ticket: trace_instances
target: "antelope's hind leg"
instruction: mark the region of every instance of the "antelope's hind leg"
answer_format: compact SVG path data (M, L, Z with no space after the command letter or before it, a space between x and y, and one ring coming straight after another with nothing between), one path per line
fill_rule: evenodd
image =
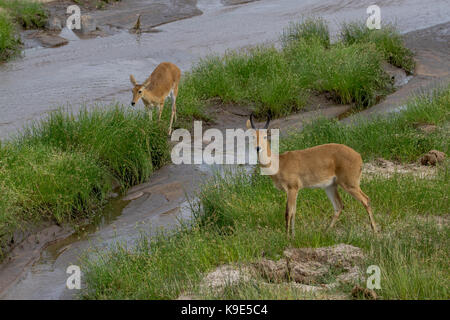
M371 225L373 232L378 232L378 230L375 222L370 204L370 200L368 196L361 190L359 186L347 186L343 185L342 187L351 195L363 205L368 214Z
M339 195L337 187L337 184L334 183L324 189L327 195L333 206L334 210L334 215L330 224L328 228L329 229L333 228L337 221L343 209L343 206L342 201Z

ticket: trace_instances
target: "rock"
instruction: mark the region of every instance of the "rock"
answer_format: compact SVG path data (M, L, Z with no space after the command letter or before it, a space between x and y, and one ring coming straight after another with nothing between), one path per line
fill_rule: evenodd
M378 166L382 168L390 168L394 166L394 164L392 162L382 158L376 158L374 161L374 163Z
M276 262L275 261L263 258L252 265L256 268L256 270L260 272L263 277L273 282L277 282L282 280L286 280L288 277L288 272L287 263L285 259L281 259Z
M108 192L107 198L111 199L112 198L117 198L118 196L118 194L114 192L110 192L109 194Z
M354 298L358 298L363 297L366 299L376 300L378 297L375 291L370 289L361 287L357 285L352 289L352 291L351 293Z
M245 282L251 280L251 270L247 267L243 266L240 268L235 266L227 265L222 265L217 268L213 271L207 274L200 284L200 290L204 292L210 292L219 293L227 286L237 284L241 282Z
M253 281L260 282L261 280L258 275L263 277L267 281L262 284L273 285L284 285L293 287L307 293L330 292L344 283L354 285L364 280L363 274L358 265L364 257L364 255L361 249L347 244L338 244L330 247L312 248L291 248L284 251L284 258L275 261L263 258L249 265L243 265L238 268L230 265L224 265L207 274L200 284L200 290L208 294L212 291L217 294L221 292L226 286L246 282ZM332 269L340 272L332 283L325 283L326 279L324 276L330 275Z
M258 0L221 0L221 3L226 6L236 5L241 4L243 4L256 1Z
M289 279L297 283L307 284L320 283L323 276L329 273L331 268L342 268L345 272L341 273L337 278L337 282L354 283L362 278L359 267L356 266L364 257L361 249L347 244L339 244L331 247L315 248L292 248L284 251L285 258L275 261L264 258L252 264L255 270L265 278L272 282L278 282Z
M389 76L391 80L392 85L396 88L398 88L408 83L412 78L412 76L408 76L406 72L402 69L394 66L386 62L382 62L382 66L385 71Z
M65 45L69 42L68 40L64 38L57 35L50 34L46 33L40 33L36 35L36 39L38 39L42 45L42 46L47 47L57 47Z
M440 163L445 159L446 155L445 153L437 150L432 150L420 158L420 163L423 165L430 165L434 166L438 163Z
M320 277L325 275L329 272L329 268L325 265L319 262L315 261L291 261L289 264L289 273L290 279L298 283L309 284L316 283L320 283Z
M124 201L129 201L137 199L141 197L144 193L142 191L138 191L138 192L128 194L123 198L121 199Z
M353 266L355 267L350 268L348 271L337 276L336 281L339 283L352 284L364 281L364 277L359 267Z
M88 15L82 15L81 18L81 27L80 32L83 34L88 34L95 31L97 29L97 25L96 21L92 16Z
M62 21L57 17L54 16L49 18L46 25L46 29L53 31L61 31L63 27Z

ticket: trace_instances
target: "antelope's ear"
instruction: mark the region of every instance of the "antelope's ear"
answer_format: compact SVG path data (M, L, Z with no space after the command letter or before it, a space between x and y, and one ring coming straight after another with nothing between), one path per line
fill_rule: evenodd
M248 129L252 128L250 120L247 120L246 124L247 128Z
M130 75L130 81L135 87L137 84L137 83L133 75Z

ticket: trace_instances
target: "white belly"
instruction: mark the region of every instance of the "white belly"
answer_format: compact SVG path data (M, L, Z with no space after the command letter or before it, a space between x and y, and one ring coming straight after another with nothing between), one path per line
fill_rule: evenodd
M334 175L333 177L327 180L322 181L316 184L308 186L307 188L320 188L324 189L334 184L336 179L336 178Z

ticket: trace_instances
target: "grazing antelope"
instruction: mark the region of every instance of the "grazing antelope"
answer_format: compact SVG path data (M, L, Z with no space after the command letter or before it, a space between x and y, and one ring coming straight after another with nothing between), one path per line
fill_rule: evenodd
M320 188L324 189L334 208L334 216L328 228L332 228L336 223L343 208L343 205L336 186L340 186L363 205L368 214L373 231L378 232L373 216L368 196L360 188L360 180L362 169L362 159L359 153L347 146L333 143L321 145L302 150L289 151L271 158L271 150L267 135L270 120L269 116L263 130L255 128L252 114L247 122L247 128L255 129L254 139L260 167L269 168L273 161L278 161L278 171L269 173L277 189L284 190L287 194L287 202L285 215L286 225L286 231L288 235L291 227L291 234L294 234L296 203L299 190L303 188Z
M148 78L143 84L137 84L137 83L133 75L130 75L130 80L134 87L132 88L133 98L131 104L133 107L141 98L148 111L150 119L152 119L152 108L157 106L159 111L159 119L160 121L166 98L170 95L172 102L172 112L169 127L169 135L171 134L173 121L176 116L176 100L178 92L178 85L180 80L181 72L177 66L169 62L164 62L159 64Z

